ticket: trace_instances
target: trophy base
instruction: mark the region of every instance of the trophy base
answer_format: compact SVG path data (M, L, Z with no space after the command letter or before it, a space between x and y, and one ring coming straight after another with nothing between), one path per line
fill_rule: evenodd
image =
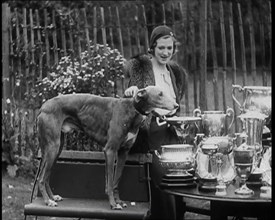
M186 170L172 169L168 169L168 171L166 175L169 176L173 176L188 177L193 177L193 175Z
M235 190L235 194L247 196L255 194L253 193L255 192L247 187L248 186L243 185L242 187Z
M199 189L201 191L210 191L214 192L216 191L216 187L218 184L217 179L215 178L213 179L200 179L199 186L198 190Z
M217 185L216 187L216 191L215 195L220 196L225 196L227 194L226 189L226 185Z
M271 187L269 186L263 186L259 189L261 190L260 195L261 198L271 198Z

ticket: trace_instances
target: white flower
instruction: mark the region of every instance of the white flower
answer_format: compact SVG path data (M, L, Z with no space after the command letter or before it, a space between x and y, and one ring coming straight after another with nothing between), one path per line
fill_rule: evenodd
M108 80L109 84L113 87L114 87L114 82L110 80Z
M11 102L9 98L7 99L6 100L7 105L8 104L12 103Z

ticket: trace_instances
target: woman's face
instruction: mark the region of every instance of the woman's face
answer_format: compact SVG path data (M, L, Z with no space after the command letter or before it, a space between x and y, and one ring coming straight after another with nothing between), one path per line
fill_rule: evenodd
M163 64L163 65L168 63L171 59L173 54L173 45L174 43L172 37L162 37L156 41L157 44L154 51L154 55L156 59L159 64Z

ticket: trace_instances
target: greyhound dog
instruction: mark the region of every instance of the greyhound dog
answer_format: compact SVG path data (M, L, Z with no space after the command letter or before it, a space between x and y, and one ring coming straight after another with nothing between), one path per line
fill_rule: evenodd
M144 120L146 115L151 113L161 117L169 112L175 111L179 107L175 100L163 92L160 87L152 86L148 87L138 90L134 96L130 98L124 98L102 97L90 94L76 94L60 95L45 102L42 106L37 117L37 126L39 145L41 149L42 158L41 163L41 168L38 173L38 187L47 206L57 206L57 202L62 200L62 197L58 195L53 195L49 185L51 170L54 164L62 150L64 133L70 132L78 128L87 134L104 147L103 149L105 157L105 192L108 196L111 209L121 210L128 205L119 199L118 185L129 150L135 141L140 126ZM115 160L117 160L115 172L114 170Z

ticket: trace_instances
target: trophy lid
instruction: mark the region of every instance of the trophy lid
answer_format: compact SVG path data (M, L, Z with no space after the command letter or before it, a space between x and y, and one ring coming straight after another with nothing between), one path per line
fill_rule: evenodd
M256 111L248 111L244 113L239 115L238 118L244 119L245 118L258 119L263 120L268 117L267 116L267 115L260 113L262 112Z
M266 90L264 91L269 90L271 91L271 87L265 86L246 86L242 87L245 89L258 90Z

